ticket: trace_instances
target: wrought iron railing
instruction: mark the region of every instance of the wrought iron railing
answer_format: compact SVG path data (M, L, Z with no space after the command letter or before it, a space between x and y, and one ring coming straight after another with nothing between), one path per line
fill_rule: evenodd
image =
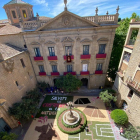
M127 79L126 83L131 87L140 93L140 83L133 79L132 78L130 75Z

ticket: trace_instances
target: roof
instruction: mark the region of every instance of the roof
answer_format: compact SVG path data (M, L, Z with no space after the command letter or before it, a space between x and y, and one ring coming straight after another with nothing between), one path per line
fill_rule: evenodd
M14 34L16 34L22 32L22 29L19 27L15 26L8 24L10 25L5 25L4 27L0 28L0 35Z
M11 1L4 5L10 5L10 4L29 4L21 0L11 0ZM29 5L30 5L30 4Z
M16 55L20 54L26 51L25 50L25 49L20 48L10 44L0 44L0 53L1 53L4 60L8 59L15 56Z

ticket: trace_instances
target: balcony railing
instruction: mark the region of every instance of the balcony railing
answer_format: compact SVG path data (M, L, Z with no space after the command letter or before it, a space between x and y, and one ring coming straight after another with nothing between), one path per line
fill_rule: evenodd
M76 72L64 72L64 75L67 75L69 73L73 75L76 75Z
M97 59L106 58L106 54L96 54L96 57Z
M73 60L74 59L74 55L71 55L71 59ZM65 54L64 59L65 61L67 57L67 56Z
M91 55L81 55L81 59L90 59L91 57Z
M81 70L80 75L89 75L89 71L82 71Z
M57 56L48 56L48 60L51 61L56 61L57 60Z
M39 75L42 76L46 76L46 72L39 72Z
M95 74L103 74L103 71L101 70L97 70L96 69Z
M37 61L43 61L43 57L39 56L41 57L34 57L34 60Z
M129 76L126 82L130 88L131 88L135 91L140 94L140 83L139 83L133 79L131 78L133 77Z
M59 76L61 74L58 72L51 72L51 76Z

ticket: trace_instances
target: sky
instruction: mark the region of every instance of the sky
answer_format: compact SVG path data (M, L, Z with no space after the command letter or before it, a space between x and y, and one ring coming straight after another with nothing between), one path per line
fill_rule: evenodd
M132 13L134 12L140 15L140 0L67 0L67 7L69 11L76 14L80 16L94 16L96 7L98 7L98 15L105 15L108 10L109 14L115 14L117 6L119 5L120 8L119 13L119 17L122 18L131 17ZM33 7L34 14L35 16L37 12L40 16L54 17L58 15L60 13L64 11L64 0L22 0L25 2L29 3L34 6ZM7 17L4 9L3 8L4 4L8 3L11 0L0 0L0 19L7 19Z

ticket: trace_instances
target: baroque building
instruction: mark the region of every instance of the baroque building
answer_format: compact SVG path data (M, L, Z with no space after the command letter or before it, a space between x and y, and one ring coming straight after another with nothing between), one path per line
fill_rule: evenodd
M1 110L5 110L5 116L1 114L0 118L10 127L12 128L17 125L15 121L11 118L6 117L6 112L7 108L15 102L20 101L21 97L25 94L25 92L34 88L37 82L44 81L48 83L52 86L54 86L55 80L61 76L70 73L75 76L83 82L83 85L89 88L99 88L100 86L104 86L109 62L114 40L115 30L118 26L117 24L119 13L118 15L119 6L116 10L116 14L112 15L109 15L108 12L104 15L98 15L98 7L95 11L95 16L91 16L81 17L75 14L68 11L65 0L65 7L63 12L53 18L45 17L41 17L37 14L35 18L32 10L33 6L20 0L11 0L9 3L5 4L3 8L5 9L8 19L9 20L1 20L0 23L0 57L1 61L0 66L1 73L0 86L0 99L3 104L5 103L5 109L3 105L2 105L0 106ZM5 52L7 57L4 59Z
M126 39L123 50L121 58L119 65L118 71L116 77L113 88L114 89L117 91L117 98L118 96L117 104L119 107L123 107L127 114L128 114L129 120L134 126L140 126L140 122L139 115L140 117L140 112L138 108L140 107L140 101L139 103L140 97L140 56L139 58L140 50L140 22L133 22L133 19L130 24ZM134 30L136 31L137 29L138 33L136 37L136 40L133 40L131 37Z

